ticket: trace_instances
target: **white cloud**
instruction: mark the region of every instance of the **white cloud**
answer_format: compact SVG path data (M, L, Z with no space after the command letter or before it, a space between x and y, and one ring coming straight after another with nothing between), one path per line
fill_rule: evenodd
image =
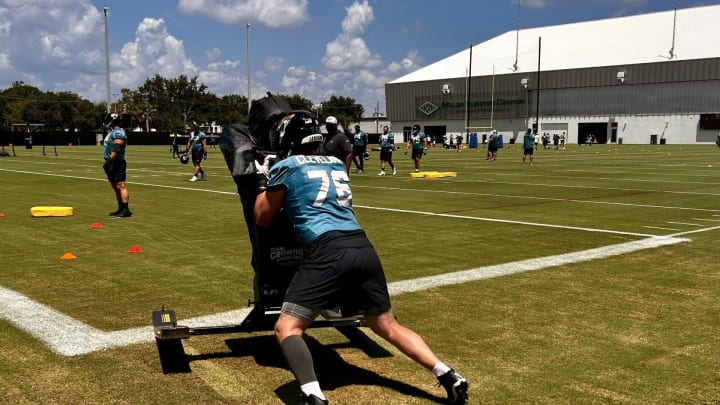
M357 37L353 37L347 34L342 34L337 38L326 45L326 54L322 60L325 67L332 70L347 70L355 68L360 68L377 67L383 63L378 55L373 55L362 38Z
M271 72L278 72L284 69L285 64L285 60L281 57L271 57L266 59L265 64L264 63L265 68Z
M346 17L342 23L343 32L333 41L326 45L326 53L322 60L325 67L332 70L339 70L343 71L352 69L377 67L383 64L380 57L371 53L364 40L361 36L365 33L367 27L374 19L372 7L371 7L366 0L362 2L355 1L351 6L346 8Z
M374 19L374 15L372 7L370 7L367 0L365 0L361 3L355 1L351 6L346 8L347 14L342 23L343 32L353 36L362 36L365 32L367 27L371 24Z
M205 52L205 56L208 61L211 62L219 60L222 54L222 51L218 48L213 48Z
M524 7L533 8L543 8L547 6L549 1L545 0L523 0L520 4Z
M8 84L17 80L31 80L27 84L36 85L38 77L45 77L44 82L55 82L68 73L85 73L97 71L96 61L102 54L102 42L95 40L100 32L102 17L101 13L90 4L88 0L78 1L65 0L52 2L40 1L11 1L5 0L0 11L0 53L5 61L0 66L0 84Z
M178 0L178 10L183 13L201 15L210 19L229 24L244 23L248 21L260 23L273 28L295 27L309 19L308 6L308 0L239 0L235 1L225 0Z
M169 34L163 19L145 18L139 25L136 31L136 38L134 42L125 44L119 55L113 55L111 62L111 82L118 86L131 88L136 87L147 78L158 74L163 77L172 78L185 74L192 77L198 75L199 71L185 53L182 41Z

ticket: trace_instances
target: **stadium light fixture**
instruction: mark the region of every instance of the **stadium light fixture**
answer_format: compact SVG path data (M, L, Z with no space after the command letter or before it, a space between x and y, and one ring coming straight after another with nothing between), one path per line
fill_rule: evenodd
M528 88L529 80L528 78L522 78L520 82L521 86L526 89Z
M618 84L624 84L624 83L626 79L626 72L624 71L618 71L616 76Z

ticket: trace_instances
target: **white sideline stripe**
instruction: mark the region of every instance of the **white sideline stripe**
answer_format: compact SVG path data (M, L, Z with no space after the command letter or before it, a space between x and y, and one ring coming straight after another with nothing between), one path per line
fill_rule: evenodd
M616 234L630 236L635 236L649 238L657 236L655 235L631 232L627 232L601 229L549 224L521 221L510 220L471 216L430 212L411 210L398 209L382 207L377 207L358 205L353 205L353 208L362 208L372 210L377 210L404 213L409 213L421 215L445 217L459 219L484 221L531 226L555 228L562 229L577 230L591 232Z
M667 228L651 226L643 226L644 228L655 229L663 230L674 231L679 231L679 229L673 228Z
M680 243L689 241L689 239L666 237L654 237L641 240L553 256L525 260L516 262L478 268L469 270L390 283L389 288L391 295L397 295L402 293L419 291L431 288L480 280L518 273L538 270L546 268L606 258L642 250Z
M666 223L671 224L676 224L683 225L694 226L701 227L704 225L692 223L678 222L669 221Z
M74 356L112 348L154 341L153 326L147 326L108 332L101 331L14 291L0 286L0 318L6 320L35 337L59 355ZM427 289L479 280L603 258L689 241L689 239L670 237L652 237L646 239L564 254L472 269L458 272L389 283L388 287L391 295L420 291ZM193 327L239 324L250 312L252 308L245 308L221 313L181 320L181 324Z
M544 201L569 202L586 204L607 205L624 206L646 208L671 209L707 212L716 212L719 210L713 209L708 209L684 207L641 204L613 202L607 201L601 201L582 199L570 199L560 198L540 197L519 195L499 194L484 193L441 190L419 189L412 189L396 187L359 186L353 186L353 188L364 188L401 191L430 193L447 194L494 197L503 198L526 199Z

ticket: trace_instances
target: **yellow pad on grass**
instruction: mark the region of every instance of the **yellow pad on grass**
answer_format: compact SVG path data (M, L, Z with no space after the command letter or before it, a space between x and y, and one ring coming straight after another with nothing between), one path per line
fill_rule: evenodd
M74 216L74 207L65 207L43 206L37 206L30 209L30 213L32 217L59 217Z
M454 177L458 176L456 172L446 172L430 171L425 172L414 172L409 174L411 178L435 178Z

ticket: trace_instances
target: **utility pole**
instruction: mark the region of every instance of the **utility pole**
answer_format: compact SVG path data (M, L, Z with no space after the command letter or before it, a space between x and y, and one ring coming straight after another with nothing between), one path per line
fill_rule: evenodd
M379 134L379 99L376 103L375 112L376 129L376 133Z
M250 55L250 29L251 25L249 21L246 24L246 48L247 56L246 54L247 64L247 89L248 111L248 120L250 116L251 102L251 78Z
M539 119L540 97L540 81L541 59L541 36L538 39L538 65L536 79L537 84L536 95L536 122L537 132L535 133L540 133Z
M108 7L104 6L104 19L105 39L104 37L105 45L105 57L106 79L106 113L110 115L111 109L111 98L110 79L109 56L109 50L108 27Z

